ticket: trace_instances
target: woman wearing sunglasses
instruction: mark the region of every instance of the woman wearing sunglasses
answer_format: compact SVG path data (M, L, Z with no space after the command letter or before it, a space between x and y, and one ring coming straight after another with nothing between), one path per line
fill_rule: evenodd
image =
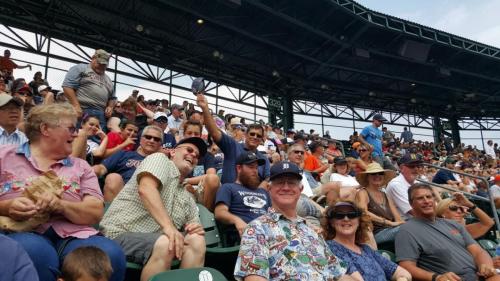
M437 216L440 217L453 220L465 226L466 229L473 238L476 239L482 236L488 232L494 224L494 222L485 212L478 208L471 202L461 193L458 192L453 194L453 197L441 200L438 204L436 212ZM469 212L473 213L479 222L469 224L465 225L465 217Z
M401 218L393 202L381 189L386 186L389 181L395 177L395 172L391 170L385 170L377 163L370 163L365 171L356 175L356 179L363 188L357 193L357 198L360 205L367 213L371 219L373 224L373 232L377 245L385 242L394 241L400 225L405 222Z
M352 169L354 170L355 174L365 171L368 165L374 162L371 155L372 153L372 148L364 144L360 144L356 149L359 156L359 158L354 161L353 162Z
M404 269L393 262L385 258L366 244L368 242L371 224L369 215L360 207L349 201L341 201L326 209L326 216L322 219L323 235L333 253L339 258L349 265L348 273L357 280L376 281L384 281L388 280L407 281L411 280L411 275Z

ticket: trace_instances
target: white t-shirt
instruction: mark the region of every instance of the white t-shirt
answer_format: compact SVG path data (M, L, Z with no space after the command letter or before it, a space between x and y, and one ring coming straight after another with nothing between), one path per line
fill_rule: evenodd
M490 188L492 192L493 197L495 198L499 198L500 196L500 186L494 185L490 187Z
M353 177L349 175L342 175L337 173L333 173L330 177L330 182L341 182L341 187L344 188L349 188L356 187L360 186L355 177Z
M304 176L303 175L301 182L301 183L303 186L302 194L304 194L309 197L312 197L314 195L309 183L306 177Z

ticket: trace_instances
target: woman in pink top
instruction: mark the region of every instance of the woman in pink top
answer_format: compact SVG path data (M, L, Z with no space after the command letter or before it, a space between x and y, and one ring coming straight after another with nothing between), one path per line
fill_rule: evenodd
M81 246L93 245L100 248L107 253L112 263L113 273L111 280L123 280L125 272L125 258L121 249L116 243L102 236L91 225L98 223L103 215L103 199L96 176L91 167L82 159L71 157L72 143L77 135L76 122L76 114L72 107L58 104L36 106L32 109L25 125L28 142L20 146L12 146L8 145L0 147L0 215L22 222L30 222L37 217L46 215L46 219L23 232L6 234L11 238L19 242L27 252L36 267L40 280L55 280L60 263L69 252ZM62 184L56 185L63 195L57 195L44 185L42 194L30 199L23 194L30 191L46 172L54 173Z

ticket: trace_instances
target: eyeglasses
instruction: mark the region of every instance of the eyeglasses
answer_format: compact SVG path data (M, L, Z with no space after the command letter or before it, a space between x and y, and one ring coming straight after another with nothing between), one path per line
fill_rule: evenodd
M59 125L58 127L66 128L70 134L75 134L77 132L78 128L74 126L71 126L67 127Z
M379 172L377 173L371 173L368 175L379 176L383 176L386 174L383 172Z
M248 133L250 137L262 138L263 136L260 134L254 132L250 132Z
M365 149L360 149L359 148L358 153L362 152L366 152L369 150Z
M304 155L305 153L305 151L299 150L294 150L293 153L296 154Z
M161 142L161 138L148 135L144 135L143 137L148 140L151 140L152 139L156 142Z
M276 187L282 188L286 185L288 185L290 187L298 187L300 183L299 181L293 179L289 179L285 178L286 179L280 179L272 181L273 186L278 186Z
M348 219L352 219L357 218L361 216L361 212L357 211L354 211L350 212L340 212L336 213L330 212L330 213L329 217L337 220L341 220L345 218L346 216Z
M186 151L190 154L194 154L196 158L199 158L199 154L197 153L195 153L195 149L189 146L179 146L175 148L182 148L186 149Z
M450 211L454 211L455 212L459 210L459 208L461 212L464 213L468 212L468 208L464 206L450 205L449 204L448 208Z

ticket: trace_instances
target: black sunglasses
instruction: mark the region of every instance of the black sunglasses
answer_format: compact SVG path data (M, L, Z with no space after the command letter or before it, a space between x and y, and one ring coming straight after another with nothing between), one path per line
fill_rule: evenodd
M374 175L383 176L386 174L383 172L379 172L377 173L371 173L368 175Z
M333 210L332 210L329 215L329 218L340 220L344 219L346 216L348 219L352 219L357 218L361 216L361 212L357 211L347 212L342 212L334 213Z
M248 132L249 136L259 138L261 138L264 137L260 134L253 132L249 132L249 134Z
M151 140L152 139L156 142L161 142L161 138L148 135L144 135L143 137L148 140Z
M459 210L460 209L462 213L464 213L468 212L468 208L463 206L449 205L448 208L450 211L454 211L455 212Z
M304 151L298 150L297 150L292 151L296 154L300 154L303 155L306 153Z

